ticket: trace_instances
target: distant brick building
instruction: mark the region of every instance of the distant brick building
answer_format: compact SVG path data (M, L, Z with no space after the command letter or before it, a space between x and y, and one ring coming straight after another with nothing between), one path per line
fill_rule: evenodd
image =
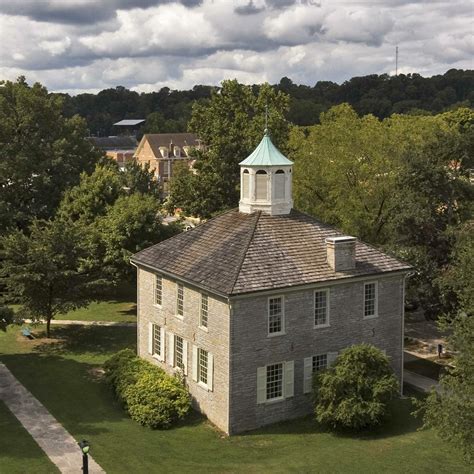
M165 134L145 134L142 138L134 155L137 162L143 165L148 164L163 187L163 191L165 195L169 193L169 182L173 174L173 168L176 162L185 162L191 167L194 162L195 158L192 153L193 149L202 149L202 144L194 134L188 133L167 133Z
M292 208L292 163L275 148L266 134L259 146L241 165L241 198L239 207L134 255L131 260L138 270L138 352L140 356L160 366L169 372L182 371L196 407L224 432L231 434L253 429L271 423L304 415L311 411L311 384L313 373L329 366L341 350L353 344L369 342L385 351L398 378L402 381L403 347L404 281L410 267L372 247Z
M105 151L106 155L116 161L122 171L125 167L126 163L133 160L135 151L137 147L137 142L134 136L109 136L107 137L89 137L89 140L95 148Z

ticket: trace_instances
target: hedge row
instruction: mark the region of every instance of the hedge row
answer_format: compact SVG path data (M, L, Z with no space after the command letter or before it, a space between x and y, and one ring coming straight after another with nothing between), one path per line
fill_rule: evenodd
M188 413L191 406L190 396L184 385L182 378L168 375L164 370L136 356L132 350L126 349L116 354L104 364L106 381L113 389L118 399L122 403L132 419L144 426L152 428L168 428Z

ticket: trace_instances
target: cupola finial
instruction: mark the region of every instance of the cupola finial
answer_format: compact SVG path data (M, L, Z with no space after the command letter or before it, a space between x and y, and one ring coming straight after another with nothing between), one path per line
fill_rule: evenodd
M264 135L268 135L268 102L267 100L265 107L265 124Z

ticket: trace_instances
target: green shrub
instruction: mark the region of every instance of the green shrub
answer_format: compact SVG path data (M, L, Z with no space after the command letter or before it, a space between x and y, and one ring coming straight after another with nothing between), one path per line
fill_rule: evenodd
M139 375L135 384L128 386L125 393L130 417L142 425L152 428L168 428L176 421L183 418L189 411L190 407L190 397L181 380L177 377L172 377L165 374L158 378L153 372L144 372Z
M358 430L380 424L386 416L388 411L388 402L398 394L398 382L390 366L388 358L377 348L367 343L350 347L344 350L329 369L315 375L313 386L313 392L315 404L315 413L317 421L335 428L346 428Z
M182 380L177 376L170 376L160 368L138 357L128 348L117 353L104 364L106 382L111 385L118 399L122 402L132 419L145 426L152 428L169 428L173 423L182 418L189 412L191 405L191 400Z

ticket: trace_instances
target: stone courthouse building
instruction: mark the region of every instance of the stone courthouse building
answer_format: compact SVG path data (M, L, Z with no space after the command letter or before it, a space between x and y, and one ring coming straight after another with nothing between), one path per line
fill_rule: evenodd
M410 267L368 245L294 209L292 198L292 163L276 149L266 134L255 151L241 163L241 196L239 208L226 212L187 232L182 233L134 255L131 261L138 269L138 351L140 356L157 364L169 372L181 370L197 407L219 428L230 435L279 421L304 415L311 411L311 382L313 373L330 365L340 351L350 345L366 342L373 344L386 352L400 381L402 377L403 345L404 281Z

